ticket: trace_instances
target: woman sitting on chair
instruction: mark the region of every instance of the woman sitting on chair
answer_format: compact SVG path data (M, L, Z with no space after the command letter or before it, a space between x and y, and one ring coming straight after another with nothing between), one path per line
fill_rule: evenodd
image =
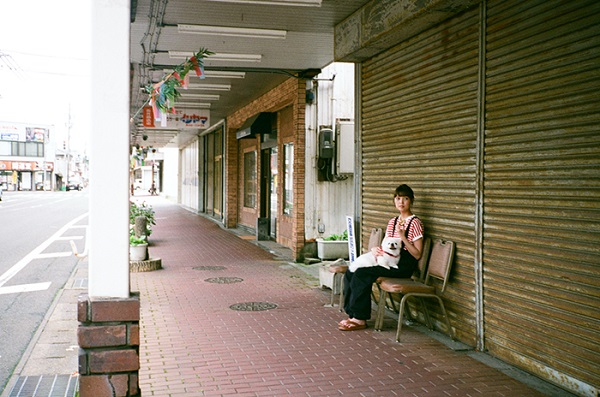
M388 269L379 266L359 268L354 273L347 271L344 275L344 309L349 318L338 323L338 329L344 331L353 331L367 328L366 322L371 316L371 296L372 285L379 277L402 278L410 278L417 267L418 261L422 255L424 227L422 221L412 213L411 208L414 201L414 194L412 189L405 183L396 188L394 196L394 203L400 214L389 221L386 229L385 236L401 239L402 243L400 258L397 269L392 268ZM380 247L374 247L370 252L375 256L384 255Z

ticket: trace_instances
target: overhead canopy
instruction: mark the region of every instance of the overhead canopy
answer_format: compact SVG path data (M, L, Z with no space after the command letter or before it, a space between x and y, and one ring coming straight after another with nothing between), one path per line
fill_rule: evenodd
M262 112L248 118L236 133L236 139L249 138L254 138L258 134L267 134L271 132L272 128L273 113L266 112Z

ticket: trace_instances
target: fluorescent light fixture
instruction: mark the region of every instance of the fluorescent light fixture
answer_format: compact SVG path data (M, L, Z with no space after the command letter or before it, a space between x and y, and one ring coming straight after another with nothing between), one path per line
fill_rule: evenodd
M245 72L229 71L221 71L209 70L205 70L204 76L207 78L245 78ZM173 69L163 69L163 72L168 74L173 72ZM196 76L193 72L188 76L194 77ZM142 89L146 89L143 86Z
M181 97L187 99L195 99L211 101L217 101L220 99L220 95L206 94L197 94L183 93L182 92Z
M262 55L256 54L244 54L222 53L216 53L206 57L205 60L212 61L223 61L246 62L261 62ZM180 51L168 51L170 59L185 59L190 58L194 55L192 52Z
M178 108L187 108L204 109L208 109L212 108L210 103L205 103L185 102L176 102L175 106L176 110Z
M285 39L287 31L283 30L272 30L268 29L246 28L216 26L200 25L178 24L178 33L187 33L209 35L256 38L262 38Z
M296 6L307 6L320 7L323 0L207 0L205 1L221 2L228 3L251 4L273 5Z
M208 78L245 78L245 72L227 71L218 71L206 70L205 73L205 77Z
M231 85L225 84L188 84L188 89L196 89L212 91L230 91L231 89Z

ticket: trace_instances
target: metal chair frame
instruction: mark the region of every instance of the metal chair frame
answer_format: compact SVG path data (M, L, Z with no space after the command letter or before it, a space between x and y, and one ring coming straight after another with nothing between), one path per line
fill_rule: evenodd
M385 310L385 303L389 293L391 301L393 294L398 294L402 296L399 306L398 315L398 325L396 335L396 341L399 342L403 321L403 317L407 300L411 297L419 298L421 301L428 328L433 329L433 327L427 307L422 300L427 299L434 299L439 303L449 334L453 340L455 337L443 301L439 295L443 294L448 283L451 268L453 261L455 246L454 242L450 241L444 241L438 239L433 242L430 256L429 257L425 280L397 279L387 279L379 285L381 295L380 296L376 318L375 329L379 331L382 329ZM443 283L438 295L438 289L429 283L434 277ZM386 289L386 284L390 284L389 291Z
M419 259L418 264L417 270L418 274L413 275L412 280L424 281L426 275L427 267L431 250L431 246L432 242L430 237L424 237L422 252L421 258ZM397 313L399 312L399 308L397 308L394 300L393 300L391 296L389 298L389 306L387 300L385 303L387 308ZM381 282L387 278L381 277L376 280L376 285L379 291L379 295L381 298L382 291L380 287ZM379 305L379 299L376 298L373 292L372 294L372 298L375 303Z

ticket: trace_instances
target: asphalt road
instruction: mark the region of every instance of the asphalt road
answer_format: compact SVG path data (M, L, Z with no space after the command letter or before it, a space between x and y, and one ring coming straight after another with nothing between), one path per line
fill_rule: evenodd
M85 249L86 235L88 220L88 197L87 190L64 192L4 192L3 199L0 203L0 390L2 390L22 356L59 290L63 287L79 260L73 253L72 241L77 252L83 253Z

